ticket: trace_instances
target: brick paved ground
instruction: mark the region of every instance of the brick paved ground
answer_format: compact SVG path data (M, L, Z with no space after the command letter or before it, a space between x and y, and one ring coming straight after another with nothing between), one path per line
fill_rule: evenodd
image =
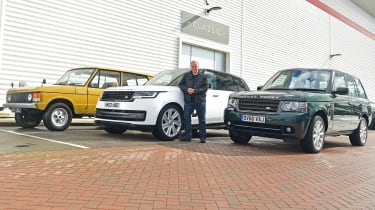
M97 149L81 149L65 151L33 152L0 154L0 209L375 209L375 146L351 147L346 139L343 143L328 143L321 154L303 154L297 145L277 143L261 143L245 146L235 145L225 141L216 143L210 142L205 144L176 142L171 144Z

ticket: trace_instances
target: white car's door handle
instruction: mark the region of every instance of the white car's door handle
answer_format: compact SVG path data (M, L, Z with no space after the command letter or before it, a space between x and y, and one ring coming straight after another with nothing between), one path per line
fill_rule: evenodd
M214 97L219 97L219 95L211 95Z

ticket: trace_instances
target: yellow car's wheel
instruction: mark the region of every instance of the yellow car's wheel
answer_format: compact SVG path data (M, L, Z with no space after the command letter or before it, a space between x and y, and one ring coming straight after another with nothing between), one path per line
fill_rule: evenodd
M16 112L15 117L16 124L24 128L33 128L39 125L42 119L41 115L37 115L35 114L33 115L25 113L17 113Z
M63 131L67 129L70 125L72 120L72 113L71 108L67 105L63 103L57 103L50 105L47 110L44 114L43 117L43 121L48 130L55 131Z

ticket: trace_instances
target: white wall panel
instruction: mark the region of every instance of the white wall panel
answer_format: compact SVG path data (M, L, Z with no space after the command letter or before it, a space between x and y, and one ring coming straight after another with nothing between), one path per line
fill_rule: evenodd
M355 75L361 79L364 84L367 94L371 99L375 101L375 74L373 73L375 68L375 41L363 35L356 30L340 21L336 20L332 22L332 47L333 51L342 54L340 57L336 57L331 63L332 68L341 70Z
M294 66L297 56L297 37L296 6L293 1L286 1L278 0L276 1L246 1L245 7L246 19L244 35L244 53L245 74L244 76L253 91L258 85L261 85L273 74L278 70Z
M5 93L5 89L2 81L5 81L5 77L4 75L3 77L1 64L3 55L3 46L4 40L3 42L4 35L3 37L4 27L5 7L6 0L0 0L0 112L3 112L3 103L5 103L5 97L6 99ZM3 116L7 116L10 115L10 110L5 110L6 113L3 113Z
M33 0L27 1L7 0L3 44L2 49L4 53L1 60L1 73L0 82L1 96L8 89L11 81L26 80L28 84L33 85L40 84L41 78L47 78L48 83L53 83L65 71L70 68L91 65L122 68L152 73L160 72L160 66L171 68L176 66L177 49L176 49L178 37L166 31L159 30L163 28L168 30L175 27L161 27L163 21L161 1L94 1L90 0L64 1L47 0L43 1ZM175 21L174 25L179 26L179 16L174 16ZM164 39L171 43L164 44ZM173 38L166 39L170 34Z
M230 28L229 46L230 56L230 69L226 70L231 73L239 76L243 76L243 71L244 69L241 62L243 58L243 53L241 49L243 39L242 34L242 14L243 16L242 9L242 1L240 0L227 1L221 0L223 1L218 1L213 5L214 1L209 1L212 6L218 5L222 7L222 10L212 12L212 17L210 13L209 18L229 26Z
M226 52L229 56L229 72L243 77L253 90L259 85L263 84L276 71L285 68L302 67L332 67L351 72L364 79L365 86L369 95L375 99L375 86L372 72L375 66L375 41L338 20L307 1L295 0L262 0L258 1L236 0L231 1L219 0L208 0L210 6L221 6L222 10L214 11L208 15L204 14L205 0L185 0L177 1L155 0L74 0L0 0L2 6L0 24L0 104L3 100L5 92L9 87L11 81L25 80L30 85L40 84L42 78L46 78L48 83L53 83L69 68L84 66L99 66L120 68L152 73L156 73L165 69L172 69L178 67L179 48L183 40L199 46ZM181 33L181 11L186 11L229 26L230 30L229 44L227 45ZM372 32L375 30L374 19L356 6L349 0L321 0ZM328 60L328 55L341 52L342 56Z

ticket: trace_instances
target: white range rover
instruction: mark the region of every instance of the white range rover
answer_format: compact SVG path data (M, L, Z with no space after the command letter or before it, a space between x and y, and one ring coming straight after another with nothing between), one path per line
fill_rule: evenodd
M169 71L163 71L156 75L143 86L128 86L109 88L105 89L98 101L96 107L95 123L105 129L108 133L115 134L121 134L129 129L145 131L152 131L154 137L164 140L173 140L178 137L183 127L183 106L184 108L183 94L178 86L183 74L188 70L173 70ZM241 78L227 73L206 69L200 69L206 76L209 82L209 88L207 92L206 103L206 124L207 128L224 128L224 109L226 108L229 96L233 91L248 91L249 89L245 81ZM192 122L194 131L197 132L198 121L197 116L193 115Z

